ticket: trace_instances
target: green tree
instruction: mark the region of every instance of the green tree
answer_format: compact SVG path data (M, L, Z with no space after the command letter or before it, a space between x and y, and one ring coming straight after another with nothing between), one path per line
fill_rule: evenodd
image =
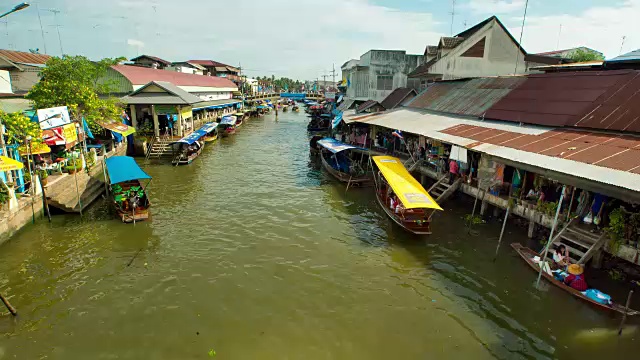
M580 49L576 49L569 57L570 59L576 62L597 61L604 60L604 57L600 54L596 52Z
M49 59L41 73L41 80L29 92L26 97L34 102L36 108L46 108L60 106L68 106L71 118L78 121L83 117L86 119L92 131L100 131L100 128L95 121L113 119L121 115L122 108L117 99L109 96L115 84L102 80L109 66L119 63L124 58L104 59L97 62L93 62L82 56L65 56L61 58L55 57Z
M8 143L23 144L27 136L31 136L33 141L36 143L42 142L42 132L38 123L31 120L21 112L7 113L0 111L0 117L5 126L6 131L5 133Z

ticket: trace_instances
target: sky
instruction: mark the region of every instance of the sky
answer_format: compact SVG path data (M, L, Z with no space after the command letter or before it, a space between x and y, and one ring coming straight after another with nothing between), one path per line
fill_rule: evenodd
M458 33L493 15L497 15L515 37L519 39L526 0L455 0L455 8L450 0L196 0L30 0L31 7L3 18L0 24L0 48L27 51L32 48L56 56L61 54L84 55L92 59L123 56L129 58L144 54L157 56L170 61L181 61L193 59L211 59L243 68L243 72L250 76L284 76L301 80L322 79L322 75L330 75L335 63L336 79L340 78L340 66L349 59L356 58L371 49L405 50L413 54L422 54L426 45L437 44L440 37ZM522 44L526 51L533 53L580 46L585 46L601 51L609 58L640 47L640 0L529 0ZM13 2L3 2L0 10L8 10Z

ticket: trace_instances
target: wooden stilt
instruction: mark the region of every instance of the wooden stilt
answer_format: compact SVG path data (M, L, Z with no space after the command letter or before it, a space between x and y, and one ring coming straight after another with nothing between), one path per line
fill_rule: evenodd
M13 316L17 316L17 312L16 310L1 293L0 295L0 299L4 304Z
M493 260L494 262L497 258L499 250L503 236L505 229L507 221L510 211L511 207L507 207L506 212L503 223L499 239L497 246L495 255Z
M626 323L627 313L628 313L631 300L634 291L630 289L626 303L625 308L625 312L621 321L618 331L618 335L619 337L622 333L623 328L625 321Z

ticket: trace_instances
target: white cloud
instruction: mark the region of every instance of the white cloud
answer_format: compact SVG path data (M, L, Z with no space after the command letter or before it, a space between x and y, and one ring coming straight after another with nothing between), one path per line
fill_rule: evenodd
M519 11L524 11L525 4L525 0L470 0L469 2L463 5L463 7L469 9L474 13L481 14L505 14L514 12Z
M140 46L144 46L143 52L173 61L192 59L212 59L234 65L242 64L250 76L265 75L287 76L303 79L312 79L330 71L334 62L337 72L344 61L358 56L371 49L396 49L421 54L426 43L436 43L441 34L436 31L438 24L430 13L403 11L373 4L371 0L324 0L320 3L313 1L285 0L237 0L223 4L209 0L193 0L187 3L173 0L129 0L111 1L89 0L81 2L74 0L51 0L51 6L62 10L60 21L65 23L63 38L66 52L86 55L92 58L123 56L131 58L137 55ZM28 42L30 47L38 46L42 42L35 37ZM45 27L53 20L43 17ZM48 38L46 43L52 47L54 39ZM28 24L38 24L35 19Z
M626 52L640 48L640 25L640 0L627 0L621 5L600 6L591 8L580 13L571 15L565 14L527 17L523 40L523 47L529 52L540 52L582 46L586 46L602 52L609 58L619 55L623 36L627 36L622 52ZM520 34L520 19L514 18L509 23L514 25L510 30L515 34ZM560 26L562 24L562 30L559 46L557 45Z

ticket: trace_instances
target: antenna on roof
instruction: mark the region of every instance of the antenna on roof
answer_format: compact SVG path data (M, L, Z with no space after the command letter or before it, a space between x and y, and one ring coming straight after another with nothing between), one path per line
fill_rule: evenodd
M456 0L452 0L452 7L451 16L451 20L450 31L452 37L453 35L453 29L455 14L455 4Z
M623 36L622 39L621 47L620 48L619 55L623 55L622 54L623 47L626 39L626 36Z
M557 43L556 50L560 50L560 42L562 31L562 24L560 24L559 29L558 38Z
M519 56L520 52L522 49L522 44L521 46L522 41L527 12L529 0L526 0L521 30L520 38L516 51L516 57L514 75L518 74L517 73Z

